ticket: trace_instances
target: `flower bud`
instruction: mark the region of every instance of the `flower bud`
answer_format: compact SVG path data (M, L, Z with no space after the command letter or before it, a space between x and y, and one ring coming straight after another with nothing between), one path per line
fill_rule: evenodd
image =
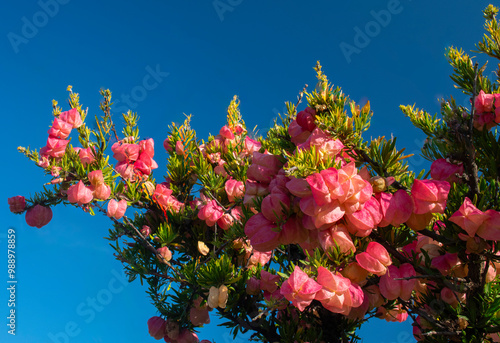
M333 225L333 226L326 230L320 231L318 233L318 239L322 247L325 252L334 248L338 248L341 253L348 253L355 252L356 249L347 229L343 224Z
M298 124L297 120L293 120L290 124L288 128L288 132L291 138L291 140L295 145L299 145L305 143L311 134L311 131L308 131Z
M285 245L292 244L299 244L305 241L309 237L308 230L302 225L302 221L295 216L291 216L282 226L282 230L280 236L280 243Z
M230 128L226 125L220 129L220 130L219 134L224 138L230 140L234 139L235 137L233 133Z
M63 139L67 138L71 132L72 128L73 128L72 125L58 118L55 118L53 122L52 126L48 131L49 136L52 137L56 138Z
M304 110L299 112L296 117L297 124L301 126L304 130L311 131L312 131L316 128L315 119L316 115L316 111L312 108L308 107Z
M170 261L172 257L172 253L171 252L167 246L165 246L158 249L157 248L158 255L159 253L158 259L161 263L165 263L165 261Z
M283 221L286 217L286 212L288 212L290 205L290 198L286 194L282 193L271 193L264 198L262 202L261 210L263 215L269 220L273 222L278 222Z
M408 301L415 286L417 280L410 278L416 275L416 273L412 265L408 263L404 263L399 268L392 265L388 267L388 272L382 276L381 276L379 285L381 294L389 300L394 300L398 298ZM404 280L397 280L402 279Z
M252 277L246 281L246 293L250 295L258 295L260 292L261 291L260 280L255 278L256 277Z
M244 152L249 155L252 155L254 152L259 151L262 145L263 144L259 142L250 138L247 136L244 141Z
M434 161L431 166L431 175L432 179L437 180L446 181L452 183L456 183L460 181L459 175L460 177L464 172L464 168L462 163L456 164L452 163L445 159L440 158Z
M208 247L204 242L200 241L198 241L198 250L200 253L201 254L205 256L209 253L210 249Z
M50 156L55 158L59 158L63 156L64 156L67 145L69 142L69 140L60 139L52 137L49 137L47 140L46 146L41 149L40 150L40 155L45 156Z
M151 235L152 231L150 227L146 225L143 225L141 230L141 234L145 237L149 237L147 236Z
M191 322L194 326L201 326L205 324L209 324L210 323L210 319L208 311L208 307L207 304L201 306L202 299L203 298L199 297L193 302L193 307L191 307L190 311L189 318Z
M74 108L70 110L60 113L59 118L60 119L65 122L71 125L73 127L71 128L76 128L80 127L83 123L82 119L78 110L78 109Z
M266 252L275 249L279 244L280 232L276 225L272 222L265 218L262 213L258 213L249 219L245 225L244 231L250 240L251 244L256 251Z
M9 198L8 197L8 202L10 211L14 213L20 213L24 212L26 206L25 197L23 196L17 196Z
M300 178L291 177L290 179L291 180L286 183L286 188L295 196L303 198L312 195L312 192L310 187L309 184L306 179Z
M98 199L99 200L106 200L110 197L111 193L111 187L105 184L100 184L94 188L93 193L94 198Z
M443 213L446 206L446 203L450 189L450 185L447 181L425 180L421 180L415 179L411 191L415 206L414 211L415 214L436 213Z
M252 164L248 167L247 176L250 180L259 181L265 183L269 183L275 175L276 175L283 165L277 155L267 154L255 152L253 154Z
M176 322L172 320L168 319L166 322L166 327L165 332L167 337L176 341L179 336L179 324Z
M80 149L78 153L79 155L80 161L83 165L84 167L91 163L95 161L94 153L93 149L89 147L85 149Z
M170 137L168 137L163 141L163 145L166 151L171 154L173 153L173 151L172 147L170 143Z
M481 254L487 246L486 242L481 238L476 236L474 237L468 237L466 242L466 246L468 253L470 253Z
M96 170L94 171L93 171L88 174L88 178L90 182L93 186L96 186L104 184L104 179L103 175L102 170Z
M214 226L215 224L223 215L224 214L221 207L219 206L215 200L211 200L205 205L201 207L199 212L198 213L198 217L200 220L204 220L209 227Z
M421 214L417 214L413 213L411 214L409 219L405 222L409 227L416 231L420 231L425 229L431 222L433 218L433 217L432 213L428 212L428 213Z
M181 141L177 141L176 144L175 150L177 155L183 156L185 153L184 146L182 142Z
M445 287L441 290L440 295L442 300L453 307L455 307L461 302L465 301L465 294L461 293L454 292L454 291L446 287Z
M179 334L176 340L174 341L177 343L198 343L199 341L198 336L193 332L187 329L183 329Z
M224 309L226 306L226 305L228 298L228 289L225 285L221 285L219 288L218 293L218 305L219 307Z
M217 224L220 228L224 230L228 230L230 228L234 221L233 217L228 213L224 213L217 221Z
M356 260L360 266L371 273L376 275L381 276L385 274L388 266L392 264L391 258L386 249L380 244L376 242L370 242L367 247L366 251L356 255Z
M148 325L148 330L150 335L157 340L164 338L165 334L166 322L163 318L156 316L154 316L149 319L147 323Z
M244 196L245 192L245 188L243 183L244 182L233 179L229 179L225 184L225 190L227 194L228 198L230 202L234 202L236 198L241 198Z
M40 228L44 226L49 223L52 218L52 211L50 207L40 206L42 205L37 204L26 212L25 218L26 222L29 226Z
M264 270L261 271L260 289L267 292L272 293L278 289L278 287L277 283L280 279L280 277L281 276L272 274Z
M77 184L70 186L67 191L68 201L72 203L76 203L80 205L86 204L92 201L93 197L92 190L84 185L84 183L80 180Z
M366 279L369 273L368 271L363 268L356 262L352 262L346 266L342 271L342 275L347 278L348 278L353 282L359 284L363 283Z
M371 178L370 178L369 182L371 183L374 192L377 193L385 191L387 189L387 185L385 179L385 178L379 176L375 176Z
M127 208L127 204L126 200L123 199L118 202L114 199L111 199L108 204L107 211L107 216L111 218L112 217L116 219L118 219L122 218Z
M213 308L217 308L218 306L219 289L216 287L212 286L209 291L209 295L207 301L209 307Z

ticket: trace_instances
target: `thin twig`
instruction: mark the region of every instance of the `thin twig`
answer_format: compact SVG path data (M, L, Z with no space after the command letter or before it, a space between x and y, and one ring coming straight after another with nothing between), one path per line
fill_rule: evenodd
M436 279L436 278L440 279L445 278L453 281L462 282L467 282L467 280L466 279L448 276L438 275L415 275L417 276L413 276L398 278L394 278L394 280L401 280L420 279Z
M169 261L168 261L160 254L158 252L151 244L148 240L146 240L139 230L132 224L128 218L128 217L124 216L123 218L127 225L133 228L136 233L141 239L141 243L152 252L156 255L154 256L161 258L162 263L166 264L167 266L173 270L178 277L181 277L180 273L173 267Z
M469 176L468 181L470 189L469 188L468 197L473 200L475 196L479 194L479 188L478 169L477 165L475 161L475 149L473 141L475 108L475 102L477 91L477 79L478 75L477 70L478 66L477 62L474 66L474 79L472 99L471 114L469 123L467 136L464 143L466 148L465 155L465 159L464 163Z
M180 281L167 275L158 273L154 271L147 269L146 268L147 272L145 274L153 275L170 281L173 282L178 282L186 284L188 284L188 283L184 281ZM132 266L139 267L135 263L127 259L120 255L116 254L114 254L115 258L120 261L128 264Z
M457 336L461 335L462 331L428 331L430 332L421 333L421 335L426 336L438 335L447 336Z
M248 330L256 331L258 333L262 335L266 338L268 342L280 341L281 337L275 332L268 330L264 330L260 323L249 322L245 320L240 317L237 317L228 312L219 309L219 314L223 317L228 319Z
M414 312L430 323L432 323L437 327L444 329L446 329L446 326L438 321L434 318L428 315L428 314L423 308L419 307L413 307L409 305L409 303L399 298L400 303L409 311L407 312Z
M422 230L418 232L420 234L431 238L436 241L447 245L452 243L453 242L448 239L447 239L441 235L437 234L435 231L431 230Z
M299 107L298 106L302 101L303 95L306 91L308 86L308 84L305 84L304 88L303 89L299 94L297 103L296 102L295 108Z
M138 242L149 250L165 264L174 271L175 274L179 277L181 277L180 273L173 267L171 263L164 258L151 244L141 233L135 225L133 225L127 217L123 215L123 220L127 225L122 223L112 217L111 218L115 223L124 228L128 231L128 226L132 228L140 239ZM105 213L104 209L100 205L96 203L95 205L103 212Z

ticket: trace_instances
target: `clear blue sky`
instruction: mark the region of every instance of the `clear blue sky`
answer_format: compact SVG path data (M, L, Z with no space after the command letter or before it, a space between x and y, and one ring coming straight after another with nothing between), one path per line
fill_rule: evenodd
M26 225L23 217L9 213L6 197L40 190L47 180L36 167L15 150L19 145L39 148L44 145L51 120L51 100L55 99L67 109L67 85L72 85L91 114L99 114L99 88L109 88L119 102L115 108L119 112L127 102L141 117L141 136L156 139L157 179L165 172L165 154L161 145L171 121L183 121L183 113L193 114L193 125L201 137L217 132L224 123L227 105L235 93L240 97L242 112L249 128L258 125L264 132L277 112L283 112L285 101L294 101L306 82L313 88L316 82L313 67L318 59L329 77L356 101L370 100L374 114L373 124L367 136L395 135L408 153L418 153L423 138L398 109L399 104L415 104L433 113L439 110L437 97L455 94L460 104L467 104L467 98L453 90L443 50L450 45L460 46L469 51L482 35L482 10L489 1L342 1L267 1L233 0L203 1L115 1L42 0L3 3L0 13L0 87L4 142L2 228L0 232L0 260L4 292L0 292L1 342L154 342L147 332L146 320L156 313L140 283L121 284L123 272L106 240L108 221L104 218L93 218L73 208L56 207L50 224L39 230ZM6 230L15 227L17 248L16 337L7 334L7 251ZM361 333L366 343L412 342L410 324L394 325L375 319ZM222 343L232 341L219 329L210 325L199 337ZM415 171L427 165L416 156L409 161ZM383 9L392 16L377 15Z

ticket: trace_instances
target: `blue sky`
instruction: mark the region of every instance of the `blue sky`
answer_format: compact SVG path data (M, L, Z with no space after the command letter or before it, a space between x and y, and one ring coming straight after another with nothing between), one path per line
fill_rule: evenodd
M414 103L432 113L439 111L437 98L454 93L459 104L467 104L468 99L453 89L443 49L451 45L470 50L483 34L481 11L489 1L416 1L406 0L333 2L223 0L209 1L115 1L43 0L8 2L0 13L0 88L6 159L2 171L4 204L1 208L4 227L0 231L0 254L3 258L4 291L0 293L0 317L4 318L0 336L1 342L151 342L145 321L156 313L139 282L124 283L121 264L115 260L106 240L108 222L105 218L91 217L73 208L54 207L54 219L40 230L26 226L24 217L9 213L6 198L41 190L42 184L48 181L36 167L15 150L19 146L42 147L52 119L50 102L55 99L68 110L66 86L71 85L91 114L99 114L99 88L109 88L113 93L117 112L128 106L140 115L141 136L156 139L157 179L165 172L165 154L161 144L172 121L182 122L184 113L193 115L193 125L201 139L218 132L224 123L227 105L235 93L241 98L241 110L248 127L258 126L264 133L278 112L284 112L284 101L294 101L306 82L312 89L316 82L313 67L319 59L330 80L357 101L370 100L375 116L366 138L382 135L398 137L398 145L417 154L424 138L399 111L398 105ZM16 230L16 275L18 281L16 295L16 337L8 334L7 248L6 233L11 226ZM409 323L396 325L375 319L360 332L366 343L412 342ZM209 325L199 337L220 342L232 341L221 329ZM410 158L410 165L417 171L428 165L419 157Z

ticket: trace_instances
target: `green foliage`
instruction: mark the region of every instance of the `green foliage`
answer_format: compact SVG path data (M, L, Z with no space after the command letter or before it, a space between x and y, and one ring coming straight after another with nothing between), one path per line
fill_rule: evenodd
M138 113L134 113L128 109L127 113L123 113L122 115L125 122L125 125L122 132L123 132L124 137L128 138L129 137L133 137L133 141L138 141L140 137L139 136L138 122L139 118L137 114Z
M240 102L237 97L238 96L234 96L230 103L230 104L227 111L228 111L227 120L229 127L232 128L236 127L237 125L241 125L243 129L244 127L245 129L245 125L240 112L239 107Z
M290 102L286 102L287 114L285 115L279 114L277 118L274 119L274 123L273 127L268 130L266 139L262 141L263 148L267 150L272 154L277 155L285 155L290 154L294 151L296 147L292 142L288 131L290 123L295 117L297 113L296 105L295 105Z
M485 130L475 135L476 149L477 155L476 155L479 171L488 181L500 180L500 135L497 128L490 131Z
M452 47L447 50L446 56L451 66L453 67L454 71L450 78L456 83L455 87L462 90L463 93L468 94L472 96L474 92L474 86L477 80L478 89L482 89L487 93L491 93L492 89L490 80L482 75L486 67L486 64L476 71L470 56L460 49Z
M369 147L369 155L375 164L372 165L373 170L379 175L386 176L393 176L398 180L400 177L408 173L408 163L402 161L407 158L413 156L413 154L407 155L403 155L405 149L397 150L396 145L396 138L394 137L388 140L384 137L380 137L372 140Z
M446 134L447 129L445 125L441 119L436 119L436 115L432 116L428 113L413 106L407 105L405 106L401 105L400 108L406 116L408 116L413 124L415 126L420 129L429 136L438 136L439 132L442 136L445 132Z
M296 177L304 178L311 174L319 172L322 170L334 167L338 167L340 165L329 155L323 155L316 146L311 146L311 149L299 149L292 155L287 156L288 158L288 164L287 173Z
M238 281L242 277L241 274L236 272L235 267L231 262L227 255L223 255L217 259L212 258L209 262L205 264L201 264L197 266L198 270L195 276L196 278L196 283L203 287L208 289L212 286L218 287L223 284L229 285Z
M165 222L161 224L160 224L157 230L157 236L159 240L162 244L167 246L171 244L179 235L176 231L175 233L173 226L166 222Z
M498 13L498 8L490 4L483 12L484 16L486 20L484 27L486 31L482 40L482 41L477 44L478 51L485 53L490 56L495 58L500 59L500 30L496 16Z

